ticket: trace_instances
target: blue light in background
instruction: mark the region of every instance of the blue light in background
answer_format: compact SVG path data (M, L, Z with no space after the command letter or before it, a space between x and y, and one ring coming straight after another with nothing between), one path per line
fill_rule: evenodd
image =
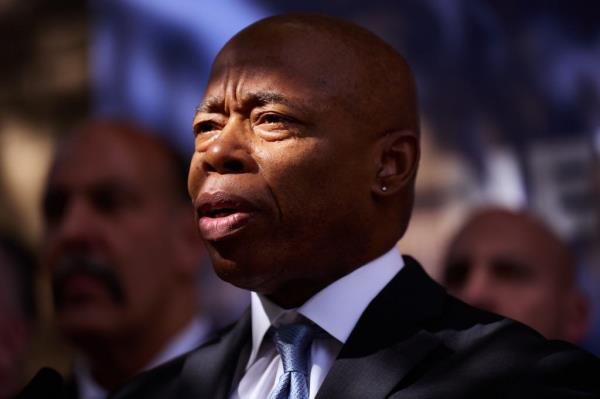
M194 0L151 1L145 0L92 0L90 4L92 18L90 59L94 114L98 116L114 117L132 120L164 136L183 152L189 153L192 148L191 122L195 108L204 90L211 61L228 39L245 26L269 14L263 7L250 1L236 0L220 2L206 2Z

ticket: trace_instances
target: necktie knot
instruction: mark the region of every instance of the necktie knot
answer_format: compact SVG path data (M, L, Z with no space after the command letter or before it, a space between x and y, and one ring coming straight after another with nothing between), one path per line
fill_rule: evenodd
M274 336L276 346L282 360L284 372L290 372L295 371L307 374L309 352L315 333L315 327L306 323L295 323L284 325L276 329Z
M275 330L273 337L279 354L281 358L284 372L273 392L271 398L278 399L308 399L308 359L311 345L317 331L317 327L306 323L294 323L281 326Z

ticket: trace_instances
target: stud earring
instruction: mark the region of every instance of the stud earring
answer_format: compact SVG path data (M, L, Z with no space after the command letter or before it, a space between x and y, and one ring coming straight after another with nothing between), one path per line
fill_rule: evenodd
M387 190L387 186L383 185L382 187L381 185L381 190L382 192L386 192Z

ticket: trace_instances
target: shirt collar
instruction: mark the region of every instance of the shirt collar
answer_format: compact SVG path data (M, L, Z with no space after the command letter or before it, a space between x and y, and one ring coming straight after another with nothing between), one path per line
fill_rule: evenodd
M344 344L362 314L371 301L405 265L398 248L394 247L383 255L360 267L343 277L335 281L313 296L299 308L286 310L278 306L262 295L252 292L251 297L252 349L249 360L248 366L254 363L263 340L270 326L274 324L289 313L299 313L313 322L340 342Z

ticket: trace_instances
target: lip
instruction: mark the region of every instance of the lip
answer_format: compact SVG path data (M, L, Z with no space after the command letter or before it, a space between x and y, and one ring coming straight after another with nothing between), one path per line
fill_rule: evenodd
M210 193L201 193L197 198L195 202L198 219L198 227L203 238L209 241L215 241L223 239L232 235L240 231L249 223L256 211L256 207L249 201L242 197L221 191Z

